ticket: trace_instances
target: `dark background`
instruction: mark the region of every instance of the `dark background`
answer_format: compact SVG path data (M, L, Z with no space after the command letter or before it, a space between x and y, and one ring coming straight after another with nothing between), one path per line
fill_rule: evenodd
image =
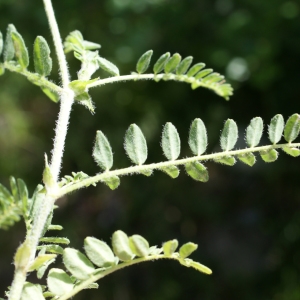
M194 62L204 62L216 71L226 75L227 79L236 89L229 103L209 91L201 89L193 91L188 84L169 82L134 82L109 85L91 91L96 107L96 114L92 115L82 106L74 105L66 145L62 176L78 170L91 175L100 172L91 155L96 130L101 129L110 140L114 153L114 169L131 165L123 149L123 136L129 125L134 122L141 127L147 139L149 152L148 163L165 160L159 145L162 126L171 121L177 128L182 140L181 157L191 156L187 143L188 130L192 119L200 117L207 126L209 141L208 153L219 150L218 141L224 120L231 117L239 124L240 136L237 148L244 148L244 131L252 117L261 116L265 122L265 134L261 144L267 144L267 125L274 114L281 113L286 120L290 115L299 111L300 4L296 1L226 0L85 0L53 0L58 22L63 38L72 30L79 29L86 39L101 44L100 54L117 64L122 74L128 74L135 69L135 63L143 52L154 49L153 61L167 51L194 56ZM85 236L94 236L109 242L113 231L121 229L129 234L142 234L154 245L176 237L181 243L192 241L200 245L192 257L213 269L213 275L207 276L168 260L143 264L120 271L99 282L99 289L82 292L74 299L161 299L250 300L255 299L300 300L300 261L299 160L280 153L279 161L269 164L263 163L259 157L257 163L251 168L239 162L233 167L207 163L210 175L210 181L204 184L192 180L184 172L175 180L157 171L149 178L139 175L121 178L121 186L113 192L103 185L82 190L58 201L59 208L52 223L64 225L64 231L57 233L71 238L71 246L81 249ZM48 100L40 90L18 75L7 72L0 79L0 153L1 183L8 185L9 175L25 179L31 193L41 178L44 152L50 154L58 105ZM34 37L42 34L50 43L51 39L41 1L0 0L0 30L4 33L8 24L13 23L24 38L31 54ZM20 221L15 227L1 233L0 283L2 291L11 283L13 269L12 260L14 251L24 238L24 225ZM80 63L69 54L70 69L74 80ZM51 79L59 83L57 75L52 75ZM55 61L53 74L58 69ZM29 279L35 281L35 274Z

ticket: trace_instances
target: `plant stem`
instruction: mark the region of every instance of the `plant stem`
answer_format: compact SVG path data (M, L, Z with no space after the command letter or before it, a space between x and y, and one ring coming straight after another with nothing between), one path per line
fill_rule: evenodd
M67 133L70 115L72 105L74 101L74 95L73 91L69 88L70 78L68 70L68 67L63 49L63 45L61 39L57 23L55 17L52 5L51 0L43 0L51 31L55 47L59 65L60 73L62 81L62 87L65 93L61 94L60 109L56 125L54 142L54 146L52 152L52 157L50 167L52 175L55 181L57 181L59 176L62 160L66 136Z
M227 156L231 156L244 155L248 153L252 153L256 152L267 151L273 149L280 149L285 147L296 148L300 148L300 143L288 143L286 144L281 144L261 146L252 148L247 148L239 150L233 150L229 151L191 157L180 159L173 161L167 161L156 163L149 164L145 165L139 165L133 166L126 168L109 171L104 172L91 177L89 177L73 184L60 188L55 196L57 199L67 194L75 191L81 188L87 187L98 182L100 182L110 177L115 176L122 176L135 173L139 175L141 171L150 170L161 169L165 167L184 165L191 162L201 161L216 160L220 159Z

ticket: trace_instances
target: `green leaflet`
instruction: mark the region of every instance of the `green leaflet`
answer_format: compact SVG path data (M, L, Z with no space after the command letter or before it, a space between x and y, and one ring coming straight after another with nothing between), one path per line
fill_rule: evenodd
M43 295L42 288L41 286L37 284L33 284L28 282L26 282L23 287L21 298L21 300L45 300L44 296Z
M44 254L42 255L38 255L35 259L30 266L28 271L30 272L38 269L44 264L49 261L56 258L58 256L54 254Z
M95 269L93 265L84 254L77 250L72 248L65 248L64 250L63 257L63 261L66 267L71 274L76 278L80 280L84 280L88 278L95 270Z
M185 244L180 247L179 252L180 257L184 259L193 253L198 247L198 245L191 242Z
M182 75L186 73L190 66L193 60L193 57L191 56L189 56L185 58L181 61L176 70L176 74L178 75Z
M130 248L135 255L139 257L146 257L149 253L149 244L147 240L141 236L139 235L132 235L129 239L129 244Z
M153 50L149 50L143 54L139 59L137 63L136 69L139 74L141 74L145 72L148 68L150 63L153 52Z
M107 268L112 266L116 264L116 262L114 254L109 246L104 242L100 240L93 237L86 237L84 241L84 246L85 252L90 260L97 266Z
M284 128L284 119L282 115L280 114L276 114L271 120L268 130L269 134L269 138L270 140L274 145L278 143L281 139Z
M37 248L38 250L43 249L45 249L45 252L57 254L63 254L63 248L61 246L57 245L56 245L48 244L50 245L46 245L38 246Z
M174 166L170 165L172 166L164 167L160 168L160 170L164 172L170 176L170 177L174 179L178 177L180 172L178 168L179 167Z
M193 77L196 74L202 69L206 66L205 65L204 63L198 63L196 64L190 68L191 69L187 72L187 76L189 77Z
M199 156L205 152L207 147L207 135L206 128L202 120L198 118L192 122L189 133L189 137L188 142L191 150L193 154Z
M153 68L154 74L157 74L163 70L167 61L168 61L170 57L170 53L168 52L164 54L158 59Z
M209 74L213 72L213 69L206 69L202 71L200 71L200 72L196 74L195 79L199 80L200 79L201 79Z
M223 76L218 73L213 73L207 76L202 79L202 82L207 83L211 83L218 82L224 79L224 76Z
M48 44L46 40L41 36L37 36L34 42L34 49L33 53L35 72L43 76L47 76L51 73L52 67L52 59L50 56L50 49ZM49 98L54 101L51 97Z
M284 130L284 137L287 142L290 143L296 139L299 134L300 130L300 115L296 114L293 114L287 121Z
M43 264L37 271L37 278L40 279L42 278L50 265L55 262L55 259L51 259L53 260L50 260Z
M60 98L59 94L58 94L55 92L46 87L41 87L41 88L44 93L45 94L54 102L56 103L59 102Z
M262 151L261 150L260 155L263 160L268 163L271 162L272 162L276 161L278 157L278 152L274 149L270 149L272 150Z
M11 35L14 47L15 52L15 56L19 64L22 68L22 69L26 69L27 68L29 64L29 60L28 51L25 45L25 43L22 37L18 32L12 30Z
M181 264L187 267L192 267L198 271L199 271L208 275L212 274L212 270L205 266L197 262L191 260L187 258L185 259L180 261Z
M102 183L103 181L111 190L115 190L120 184L120 180L118 176L110 176L112 177L102 179Z
M98 57L97 59L100 67L101 68L105 71L113 75L114 76L118 76L120 75L119 70L114 64L107 60L102 57Z
M196 161L197 162L192 162L185 164L185 169L189 176L190 176L197 181L203 182L207 182L209 178L209 175L207 170L204 165Z
M54 187L55 187L56 183L51 172L51 170L48 164L48 161L46 153L45 156L45 167L43 173L43 182L46 188L46 189L50 189Z
M296 148L285 147L281 149L283 150L283 151L288 154L294 157L298 157L300 154L300 149Z
M1 56L3 49L3 36L1 30L0 32L0 56Z
M236 124L234 120L230 119L229 119L225 122L221 135L220 140L220 144L223 151L229 151L233 149L237 141L238 135L238 129Z
M258 145L262 136L263 130L263 122L261 118L259 117L257 117L252 119L249 126L247 127L246 132L246 140L247 144L250 148L255 147Z
M26 220L26 216L29 215L28 191L25 183L22 179L18 179L17 181L19 193L20 201L22 202L22 206L23 214Z
M71 241L67 238L57 237L43 237L38 240L41 242L57 244L64 244L68 245L70 242Z
M256 160L255 155L252 153L246 153L248 154L239 155L237 156L240 161L248 165L249 166L253 166L255 164Z
M69 292L71 292L74 286L71 278L67 273L60 269L56 268L52 268L49 272L47 279L47 285L49 289L50 292L57 296L61 296Z
M93 157L99 167L105 171L107 171L112 168L113 162L113 155L111 147L107 139L104 134L100 131L97 131L95 144L93 150Z
M9 61L13 60L15 53L14 46L11 34L12 32L16 32L17 31L14 25L13 24L9 24L7 28L6 39L5 37L4 48L4 54L3 52L4 61L8 62Z
M112 244L113 250L116 256L122 261L129 261L133 259L134 255L134 254L131 249L129 243L129 239L127 235L123 231L119 230L115 232L114 231L112 238Z
M125 135L124 147L127 154L131 161L137 165L141 165L146 161L148 153L146 140L142 132L139 127L135 124L131 124L133 125L130 125Z
M64 228L60 225L49 225L48 230L61 230Z
M177 53L175 53L166 63L164 67L164 68L165 73L171 73L175 71L181 60L181 55Z
M180 146L181 148L179 135L176 128L175 127L172 123L168 122L169 123L166 123L163 129L162 136L162 140L161 144L163 151L164 154L168 160L176 160L180 154Z
M19 246L16 253L14 257L14 264L16 269L24 269L27 265L29 263L31 251L31 247L25 242Z
M230 156L226 156L221 158L215 159L214 160L215 162L230 166L232 166L236 163L236 159L234 157Z
M178 241L175 239L173 240L168 241L163 244L163 251L165 255L170 256L175 252L178 246Z

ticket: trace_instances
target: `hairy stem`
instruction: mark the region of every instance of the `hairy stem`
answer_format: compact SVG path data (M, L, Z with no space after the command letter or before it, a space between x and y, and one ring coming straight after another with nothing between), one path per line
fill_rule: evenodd
M116 170L104 172L70 185L67 185L58 190L58 193L56 194L56 198L59 198L71 192L75 191L79 189L102 181L107 178L114 176L120 176L137 173L140 173L141 171L148 170L160 169L164 167L183 165L190 162L201 161L215 160L220 159L227 156L232 156L241 155L249 153L259 152L274 149L281 149L285 147L296 148L300 148L300 143L289 143L285 144L281 144L262 146L252 148L248 148L239 150L235 150L204 155L175 160L176 161L168 161L156 163L145 165L138 165Z
M57 181L59 176L62 160L66 136L67 133L70 115L72 105L74 101L74 95L73 91L69 88L70 78L68 68L58 27L55 17L52 5L51 0L43 0L51 31L55 47L59 65L62 82L62 87L65 93L61 94L60 109L56 125L54 142L54 146L52 152L52 157L50 167L52 175L55 181Z

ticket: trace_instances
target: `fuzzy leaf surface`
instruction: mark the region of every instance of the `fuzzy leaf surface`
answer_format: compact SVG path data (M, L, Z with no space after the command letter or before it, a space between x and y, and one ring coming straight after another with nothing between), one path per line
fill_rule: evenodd
M283 131L284 129L284 119L282 115L281 114L277 114L272 118L268 129L269 137L270 141L274 144L276 144L281 140Z
M145 72L148 68L150 63L153 52L153 50L149 50L143 54L139 59L137 63L136 69L139 74L141 74Z
M164 172L170 176L170 177L174 179L178 177L180 172L178 168L179 167L173 166L170 166L166 167L162 167L160 170Z
M70 277L66 272L61 269L56 268L52 268L49 272L47 279L47 285L49 289L50 292L57 296L61 296L69 292L71 292L74 286L72 281Z
M43 76L47 76L51 73L52 67L52 59L50 56L50 49L48 44L46 40L41 36L37 36L37 37L34 42L34 51L33 53L35 72Z
M209 179L209 175L207 170L205 166L200 163L196 161L197 162L192 162L185 164L185 169L189 176L193 178L194 180L202 182L207 182Z
M14 31L10 33L13 41L15 52L15 56L22 69L26 69L28 67L29 63L29 58L28 51L25 45L25 43L21 35L17 32Z
M179 252L180 257L184 259L185 258L192 254L198 247L198 245L191 242L185 244L180 247Z
M102 183L103 181L111 190L115 190L120 184L120 178L117 176L110 176L112 177L102 179Z
M168 52L164 54L157 60L157 61L154 65L153 70L155 75L156 74L157 74L163 70L167 61L168 61L170 57L170 53Z
M285 146L282 150L286 153L294 157L298 157L300 154L300 149L296 148L286 147Z
M193 60L193 57L191 56L189 56L185 58L181 61L176 70L176 74L178 75L182 75L186 73L190 66Z
M261 151L260 154L262 159L266 162L267 162L267 163L276 161L278 157L278 152L274 149L270 149L272 150L265 151Z
M124 144L125 150L131 161L137 165L142 165L146 160L148 155L147 144L144 136L142 132L139 127L135 124L131 124L125 134L125 140Z
M173 254L176 250L178 246L178 241L176 239L168 241L163 244L163 251L165 255L169 256Z
M112 238L112 243L113 251L118 258L122 261L129 261L133 259L134 255L134 254L131 249L129 243L129 239L127 235L123 231L119 230L115 232L114 231Z
M169 123L166 123L163 129L162 136L162 140L161 144L163 151L164 155L166 156L168 160L176 160L180 154L180 150L181 146L179 135L176 128L175 127L172 123L168 122Z
M299 134L300 130L300 115L298 114L293 114L287 121L284 130L284 137L287 142L290 143L296 139Z
M114 76L118 76L120 75L119 70L116 65L115 65L111 62L102 57L98 57L98 63L100 67L100 68Z
M205 64L203 63L198 63L196 64L190 68L190 69L187 73L187 75L188 77L192 77L205 67Z
M4 44L4 51L3 53L4 61L8 62L9 61L13 60L15 53L14 46L11 34L13 32L18 32L13 24L9 24L7 28L6 36Z
M134 235L130 237L129 238L129 245L132 251L136 256L141 257L146 257L149 253L149 244L147 240L143 237L139 235Z
M238 129L236 124L234 120L230 119L229 119L225 122L221 135L220 140L220 144L223 151L229 151L233 149L237 141L238 137Z
M104 134L100 131L97 131L95 144L93 150L93 155L94 159L101 169L107 171L112 168L113 162L113 155L111 147L107 139Z
M181 55L177 53L175 53L166 63L164 67L164 68L165 73L171 73L175 71L181 60Z
M247 127L246 132L246 140L247 144L250 148L254 147L258 145L262 136L263 130L263 122L261 118L259 117L257 117L252 119L249 126Z
M207 145L207 133L206 128L202 120L198 118L192 122L189 133L189 137L188 142L191 150L193 154L198 156L202 154L206 151Z
M248 165L249 166L253 166L255 164L256 160L255 155L252 153L247 153L249 154L239 155L238 154L238 159L242 162Z
M23 287L22 295L21 296L21 300L45 300L44 296L43 295L42 288L41 286L37 284L33 284L28 282L26 282Z

